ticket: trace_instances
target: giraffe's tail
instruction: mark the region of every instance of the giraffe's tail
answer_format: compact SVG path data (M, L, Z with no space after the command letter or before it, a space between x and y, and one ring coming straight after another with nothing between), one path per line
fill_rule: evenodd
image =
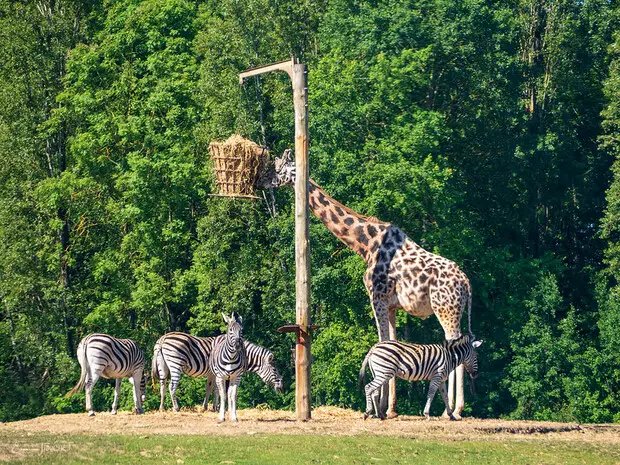
M472 338L473 341L474 337L472 330L471 323L472 302L472 293L471 286L468 281L468 332L469 334Z

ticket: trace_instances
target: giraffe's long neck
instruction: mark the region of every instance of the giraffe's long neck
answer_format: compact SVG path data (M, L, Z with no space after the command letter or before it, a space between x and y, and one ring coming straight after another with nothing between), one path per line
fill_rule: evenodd
M325 193L314 181L310 179L309 192L309 206L316 217L342 242L368 262L376 252L380 243L380 239L384 232L391 224L361 215L344 206Z

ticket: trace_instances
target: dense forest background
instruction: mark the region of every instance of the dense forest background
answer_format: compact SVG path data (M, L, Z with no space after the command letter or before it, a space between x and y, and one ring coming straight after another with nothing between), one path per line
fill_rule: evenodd
M240 390L240 406L294 407L290 336L277 333L275 328L294 321L294 234L292 189L275 190L275 213L266 202L212 198L207 143L238 132L279 152L293 144L292 96L287 76L273 74L239 86L238 71L298 55L309 67L311 176L334 197L355 210L398 225L425 248L458 262L473 283L473 332L484 341L477 397L467 396L467 415L593 422L620 421L620 57L619 8L615 1L354 0L0 0L0 421L22 419L46 413L83 411L83 396L63 397L80 375L74 351L82 336L95 331L137 339L149 357L155 339L172 329L210 336L224 329L219 311L243 314L246 338L273 349L288 387L285 395L276 395L253 375L245 377ZM356 387L362 357L378 337L362 281L364 262L312 219L312 319L321 326L313 343L313 403L361 408L363 400ZM398 337L415 342L439 342L444 336L435 317L423 321L398 312ZM416 414L422 411L425 385L399 382L399 412ZM201 403L205 381L183 378L179 392L183 406ZM101 382L96 389L95 407L109 409L113 384ZM146 408L158 406L158 391L148 391ZM131 406L128 382L121 402Z

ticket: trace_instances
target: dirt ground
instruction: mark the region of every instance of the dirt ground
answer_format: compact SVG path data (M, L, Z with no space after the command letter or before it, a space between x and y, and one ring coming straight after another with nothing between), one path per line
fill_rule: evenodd
M302 434L347 436L358 435L374 435L455 441L472 440L492 441L527 440L562 440L620 445L620 425L581 425L574 423L560 423L525 421L486 420L466 418L461 421L452 421L436 418L426 421L423 417L403 416L383 422L374 418L364 421L360 412L333 407L320 407L313 410L311 422L296 422L294 412L285 411L250 409L238 411L239 423L235 424L228 422L217 424L217 413L188 409L179 413L165 412L154 412L143 415L133 415L128 412L120 412L115 416L104 412L92 417L82 414L51 415L23 421L0 424L0 433L32 434L37 433L98 435L103 434L132 434L143 436L163 434L206 435Z

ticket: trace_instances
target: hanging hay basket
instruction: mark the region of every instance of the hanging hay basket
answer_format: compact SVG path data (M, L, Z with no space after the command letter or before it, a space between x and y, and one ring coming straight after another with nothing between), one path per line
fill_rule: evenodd
M254 194L258 181L267 165L269 158L269 150L239 135L233 135L224 142L213 141L209 147L210 156L212 161L219 193L211 195L230 197L257 198Z

